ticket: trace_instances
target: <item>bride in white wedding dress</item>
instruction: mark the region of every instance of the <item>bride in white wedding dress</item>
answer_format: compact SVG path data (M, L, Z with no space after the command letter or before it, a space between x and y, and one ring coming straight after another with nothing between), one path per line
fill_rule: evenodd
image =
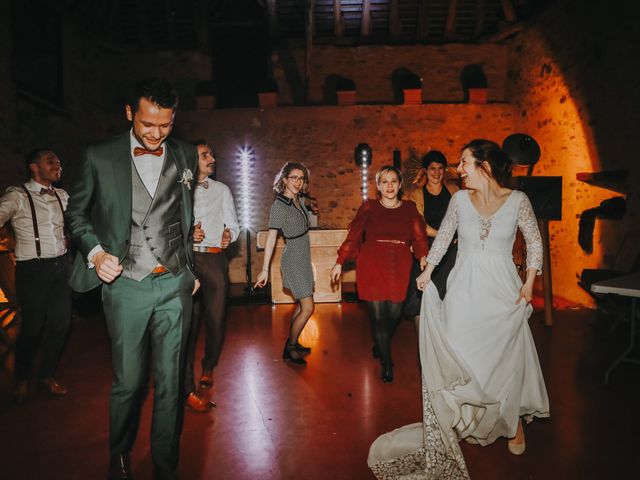
M528 324L532 309L530 304L535 276L540 273L542 264L542 244L535 216L529 200L524 193L500 186L510 174L510 162L497 144L486 140L474 140L463 148L458 172L466 188L453 196L427 260L427 267L417 280L418 288L424 291L420 315L419 344L423 382L423 421L394 430L379 437L371 446L367 463L379 479L462 479L469 478L458 442L463 439L473 444L488 445L500 437L507 437L509 451L517 455L524 453L525 442L521 419L530 422L532 417L549 417L548 398L535 347ZM455 265L448 278L446 296L441 302L436 288L430 281L430 275L444 254L456 231L458 235L458 253ZM524 285L518 275L511 255L517 228L522 231L527 246L527 273Z

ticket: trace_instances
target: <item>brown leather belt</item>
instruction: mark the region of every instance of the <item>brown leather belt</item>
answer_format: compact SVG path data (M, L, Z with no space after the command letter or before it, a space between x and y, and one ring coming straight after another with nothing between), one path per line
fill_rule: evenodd
M194 250L195 252L206 253L218 253L222 252L223 249L219 247L214 247L198 246L194 246Z
M377 239L374 241L381 243L388 243L405 245L408 243L406 242L401 240L387 239Z
M154 274L162 274L168 272L168 269L160 264L153 269L151 273Z

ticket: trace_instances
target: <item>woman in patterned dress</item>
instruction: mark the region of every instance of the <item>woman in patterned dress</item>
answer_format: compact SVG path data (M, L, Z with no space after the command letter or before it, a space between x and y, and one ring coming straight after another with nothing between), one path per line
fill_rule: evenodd
M359 298L367 301L374 345L374 358L379 357L382 368L381 378L384 383L393 382L393 364L391 358L390 342L397 323L400 317L407 290L412 262L412 254L424 266L428 249L425 222L418 212L414 203L399 199L402 177L399 170L391 166L384 166L375 173L379 199L364 201L349 227L349 234L339 249L336 263L331 272L332 281L336 282L341 275L343 262L355 258Z
M542 266L542 244L535 215L525 193L504 188L503 183L510 174L510 161L496 143L485 140L475 140L463 147L458 171L466 189L454 193L427 260L427 267L416 280L418 288L424 291L421 309L419 335L423 383L423 422L406 426L380 436L370 447L368 463L379 479L409 478L416 479L467 479L468 475L458 442L463 439L472 444L487 445L502 437L508 439L508 450L516 456L525 452L525 443L522 420L549 416L549 402L534 342L528 325L534 280ZM446 296L441 300L431 278L434 268L441 260L457 230L459 240L457 259L448 279ZM512 249L518 227L522 231L527 247L527 273L525 283L520 279L513 261Z
M254 286L260 288L267 283L270 264L278 233L282 233L286 240L286 246L281 258L281 268L283 279L283 286L291 291L298 304L291 319L289 334L283 350L283 359L302 365L306 364L304 356L312 350L299 343L299 337L314 310L313 292L314 288L314 278L311 263L309 236L309 222L305 207L299 199L308 183L308 170L302 163L287 162L281 169L275 179L273 187L277 194L270 212L269 231L265 245L263 267Z

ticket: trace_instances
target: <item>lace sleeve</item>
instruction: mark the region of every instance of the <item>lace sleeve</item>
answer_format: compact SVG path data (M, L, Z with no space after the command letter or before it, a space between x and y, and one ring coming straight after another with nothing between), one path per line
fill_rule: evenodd
M450 201L445 215L431 248L427 258L427 262L432 265L438 265L444 255L445 255L458 227L458 219L457 195L454 194Z
M523 193L519 208L517 222L518 220L518 226L522 232L526 243L527 259L526 257L527 269L535 268L539 276L542 272L543 254L542 241L536 218L530 202L527 196Z

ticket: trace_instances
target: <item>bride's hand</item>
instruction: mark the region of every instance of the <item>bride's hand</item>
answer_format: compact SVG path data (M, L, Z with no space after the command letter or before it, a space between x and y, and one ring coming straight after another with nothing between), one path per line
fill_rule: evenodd
M521 300L524 299L526 304L531 303L533 296L533 286L528 283L525 283L520 290L519 296L517 300L516 299L516 304L520 304Z
M426 287L430 281L430 273L429 273L425 270L424 272L419 275L416 279L416 286L418 290L423 291Z

